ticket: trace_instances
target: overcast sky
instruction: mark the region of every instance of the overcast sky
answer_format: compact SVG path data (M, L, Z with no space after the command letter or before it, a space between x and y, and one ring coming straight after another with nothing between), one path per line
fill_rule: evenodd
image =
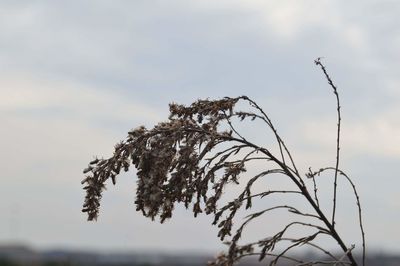
M42 248L57 246L110 249L142 249L210 251L221 247L209 217L192 218L192 214L178 208L172 220L162 225L144 218L134 210L135 176L133 172L120 178L116 187L110 185L104 195L100 217L96 223L88 222L80 211L84 195L81 184L82 170L95 155L109 157L115 143L124 138L128 130L142 124L150 127L158 121L167 119L168 102L189 103L199 98L247 95L255 99L270 115L304 172L310 166L316 168L335 164L335 102L333 94L313 60L321 56L340 91L342 106L342 168L352 176L359 190L363 206L367 241L370 248L379 251L400 252L399 240L400 204L398 167L400 163L400 2L395 0L331 1L192 0L146 1L0 1L0 242L21 241ZM359 244L357 227L353 225L354 199L345 195L341 207L340 226L349 243Z

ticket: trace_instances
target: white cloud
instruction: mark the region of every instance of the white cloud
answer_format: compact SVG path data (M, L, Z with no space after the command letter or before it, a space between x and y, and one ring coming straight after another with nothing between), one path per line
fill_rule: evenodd
M240 10L250 12L252 16L256 16L265 25L256 25L261 29L267 26L268 32L273 32L275 35L283 40L293 40L307 28L313 26L320 26L320 27L337 24L340 20L335 11L335 5L329 1L295 1L291 0L275 1L252 0L246 1L236 0L238 1L196 1L195 4L197 7L201 7L205 9L230 10Z
M132 127L137 127L136 123L151 125L160 119L158 111L149 107L145 104L108 91L67 82L47 81L31 78L26 75L18 75L24 77L24 79L9 76L0 78L0 119L2 126L0 142L3 151L0 155L0 159L3 163L2 170L3 175L16 177L24 179L28 171L35 171L41 165L46 165L44 171L48 168L56 168L60 171L68 171L68 168L79 171L93 155L99 155L110 156L115 143L124 138L127 131ZM50 181L53 177L43 173L37 178ZM23 161L25 167L20 167ZM45 162L49 162L47 166Z
M342 122L341 137L341 147L346 153L356 155L367 154L375 156L379 156L396 158L400 158L400 124L397 115L400 111L396 106L388 111L379 113L370 117L366 117L356 120ZM321 147L323 149L333 150L336 144L336 130L334 121L331 117L327 119L320 118L311 122L309 121L303 121L302 136L308 142Z
M51 108L56 108L64 110L67 114L81 120L98 119L105 117L109 119L134 121L136 119L148 121L156 121L160 119L160 113L155 109L134 99L126 98L119 93L113 93L111 89L106 90L66 81L48 81L30 77L24 73L17 74L0 77L0 109L3 112L16 112L29 114L30 111L36 111L41 110L51 116Z

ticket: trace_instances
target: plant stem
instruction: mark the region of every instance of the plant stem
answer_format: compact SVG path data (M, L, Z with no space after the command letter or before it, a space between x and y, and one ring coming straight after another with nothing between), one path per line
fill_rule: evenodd
M314 61L316 65L320 67L324 74L328 82L328 83L332 88L336 98L337 112L337 130L336 151L336 164L335 168L334 187L333 206L331 223L334 228L335 224L336 205L337 199L337 182L339 169L340 151L340 139L341 121L341 117L339 95L337 89L329 75L324 65L321 62L319 57L318 59Z
M358 265L351 252L347 247L335 229L334 225L330 222L320 208L315 202L306 187L298 181L302 178L299 176L294 176L292 172L288 168L285 164L275 157L267 150L256 145L248 141L236 138L231 137L230 140L237 141L259 150L271 158L274 162L278 164L286 174L297 186L308 201L312 206L326 226L330 232L332 237L334 238L342 249L347 255L348 258L353 266L357 266Z

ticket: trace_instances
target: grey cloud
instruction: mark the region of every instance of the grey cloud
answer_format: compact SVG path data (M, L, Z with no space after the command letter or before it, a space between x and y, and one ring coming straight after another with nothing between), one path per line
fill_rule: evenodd
M154 116L161 115L170 101L188 103L197 98L232 96L246 94L255 98L268 111L280 130L292 146L299 149L299 157L310 149L300 132L303 121L320 121L325 118L335 124L333 95L320 72L312 63L315 58L322 55L341 93L345 123L355 121L362 125L370 124L370 116L385 117L388 112L396 112L400 94L396 94L396 84L400 84L398 47L400 39L398 14L400 7L397 1L367 1L361 2L337 1L318 5L318 15L307 9L296 11L297 17L281 17L290 1L283 1L271 7L260 1L131 1L61 1L0 1L0 69L3 89L6 76L27 80L25 91L47 95L57 91L69 91L69 100L76 102L65 110L59 101L34 113L19 106L19 112L32 115L24 117L15 113L0 116L9 126L7 133L8 143L23 138L25 134L13 134L13 130L25 130L32 138L45 132L46 122L61 116L53 111L62 110L64 117L78 117L77 121L68 120L57 132L74 128L73 136L58 134L68 157L55 156L63 161L56 167L67 172L59 180L64 180L77 173L93 153L100 153L119 140L134 123L151 120L147 115L154 105ZM71 226L69 230L91 230L90 237L97 236L99 231L106 231L112 245L117 245L121 238L113 238L113 216L133 210L130 187L119 196L114 188L104 204L109 204L104 213L105 222L94 229L79 222L79 226ZM118 227L129 228L130 222L142 229L129 235L127 242L146 238L142 232L150 230L145 221L129 214L126 222L118 222ZM360 191L366 191L366 217L371 220L370 227L374 229L378 222L371 218L376 207L371 202L371 184L378 185L373 181L360 181ZM379 158L350 160L348 167L369 180L374 177L369 168L362 167ZM52 148L48 153L27 141L32 164L52 158ZM101 101L77 100L83 93L71 89L72 83L79 88L91 87L100 94ZM77 202L79 181L75 180L66 186L70 192L56 200ZM43 91L29 85L30 77L51 81L54 86ZM60 203L72 223L78 223L81 214L69 205ZM9 174L17 167L19 154L15 153L10 159L5 155L1 158L7 162ZM392 182L394 174L390 166L381 169L382 179ZM72 163L74 152L70 143L86 142L77 152L82 155ZM70 237L70 243L96 244L101 238L90 240ZM34 178L53 179L52 173L37 169ZM184 223L174 222L165 231L177 232ZM15 172L21 181L32 168L25 168ZM33 117L40 120L41 130L26 122ZM137 111L129 109L130 103L148 107ZM286 19L291 20L286 35L282 33ZM36 234L33 228L28 228L32 234L26 237L35 242ZM58 181L52 181L48 186L43 182L43 190L56 186ZM394 240L378 239L382 245L389 246ZM201 221L201 230L209 230L208 223ZM102 108L108 97L113 105ZM16 188L16 182L9 180L9 188ZM40 212L33 221L41 223ZM17 150L23 154L25 149L21 144ZM35 196L44 192L35 187ZM47 243L53 242L51 235L47 235ZM316 143L315 150L325 150ZM117 235L121 237L125 232L118 231ZM71 86L60 86L68 81ZM391 206L390 210L395 213L396 207ZM47 139L39 138L45 145ZM90 139L93 134L97 136L94 140ZM386 198L381 204L388 204Z

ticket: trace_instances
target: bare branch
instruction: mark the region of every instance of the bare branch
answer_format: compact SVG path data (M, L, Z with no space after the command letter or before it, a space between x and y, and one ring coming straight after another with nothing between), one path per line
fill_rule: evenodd
M364 228L363 227L362 214L362 210L359 195L356 188L354 183L348 175L341 170L333 167L324 167L326 168L322 168L315 172L312 172L310 168L310 171L309 176L313 178L317 175L319 176L319 175L325 171L330 170L338 171L342 176L344 176L351 186L353 190L354 194L356 198L356 202L358 210L358 215L360 231L361 231L362 243L362 249L363 265L365 265L366 254L366 249L365 245L366 245Z
M315 59L315 64L320 67L324 74L330 86L331 86L336 97L337 111L337 130L336 151L336 164L335 168L334 189L333 204L332 217L331 221L333 228L335 225L335 219L337 195L337 179L339 166L340 154L340 141L341 119L341 115L340 108L341 108L337 89L326 70L325 66L321 63L320 59L319 57L316 61Z

